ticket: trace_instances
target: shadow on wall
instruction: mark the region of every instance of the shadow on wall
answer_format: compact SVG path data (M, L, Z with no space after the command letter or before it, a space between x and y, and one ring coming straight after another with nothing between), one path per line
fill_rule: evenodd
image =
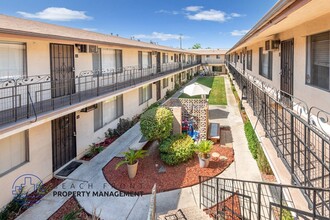
M229 112L223 110L217 109L210 109L209 112L209 119L212 119L210 120L215 119L224 118L228 118Z

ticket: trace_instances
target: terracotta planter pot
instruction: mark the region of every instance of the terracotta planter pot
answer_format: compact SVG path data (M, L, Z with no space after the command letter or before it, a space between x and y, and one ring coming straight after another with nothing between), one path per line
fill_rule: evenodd
M129 178L132 179L136 176L138 165L138 160L135 164L131 165L127 164Z
M199 155L199 160L200 168L207 168L209 165L210 156L209 156L205 158L204 158L200 156Z

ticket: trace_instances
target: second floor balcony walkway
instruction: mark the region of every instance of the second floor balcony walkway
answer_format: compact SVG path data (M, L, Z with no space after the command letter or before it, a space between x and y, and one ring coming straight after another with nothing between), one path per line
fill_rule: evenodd
M56 75L52 74L35 76L31 76L23 78L0 81L0 128L6 126L6 124L33 117L37 118L39 114L44 113L75 104L94 98L101 95L110 94L120 90L134 86L143 85L143 83L156 78L162 78L175 72L187 70L201 63L197 61L189 63L168 63L160 65L154 65L147 68L141 68L133 66L104 71L84 71L74 77L67 77L74 75L73 71L66 68L55 70Z

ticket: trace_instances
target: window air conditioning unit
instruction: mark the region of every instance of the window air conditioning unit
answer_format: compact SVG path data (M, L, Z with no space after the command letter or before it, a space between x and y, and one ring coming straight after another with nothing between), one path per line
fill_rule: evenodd
M85 112L86 113L94 110L97 109L97 104L95 104L90 106L89 106L80 110L80 112Z
M75 44L75 45L80 53L87 53L87 45L83 44Z
M95 45L89 45L89 53L98 53L98 47Z

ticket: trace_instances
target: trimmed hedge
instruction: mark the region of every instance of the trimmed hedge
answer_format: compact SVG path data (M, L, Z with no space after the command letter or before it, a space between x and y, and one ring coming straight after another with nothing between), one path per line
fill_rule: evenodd
M249 148L251 153L253 157L256 161L260 171L266 174L273 174L272 170L268 161L260 144L252 125L250 121L247 121L244 125L245 134L247 139Z
M250 121L247 121L244 125L244 129L246 137L248 142L248 146L252 155L254 159L257 159L257 151L260 146L259 141L257 137Z
M172 129L173 120L173 116L172 112L168 109L163 107L156 107L148 110L144 113L141 116L140 123L141 131L145 138L150 141L155 140L161 140L170 136L170 133Z
M183 135L178 135L172 136L162 141L159 147L160 155L162 161L169 165L177 165L187 161L193 157L195 151L194 147L194 143L193 139L189 136L185 134L181 134Z

